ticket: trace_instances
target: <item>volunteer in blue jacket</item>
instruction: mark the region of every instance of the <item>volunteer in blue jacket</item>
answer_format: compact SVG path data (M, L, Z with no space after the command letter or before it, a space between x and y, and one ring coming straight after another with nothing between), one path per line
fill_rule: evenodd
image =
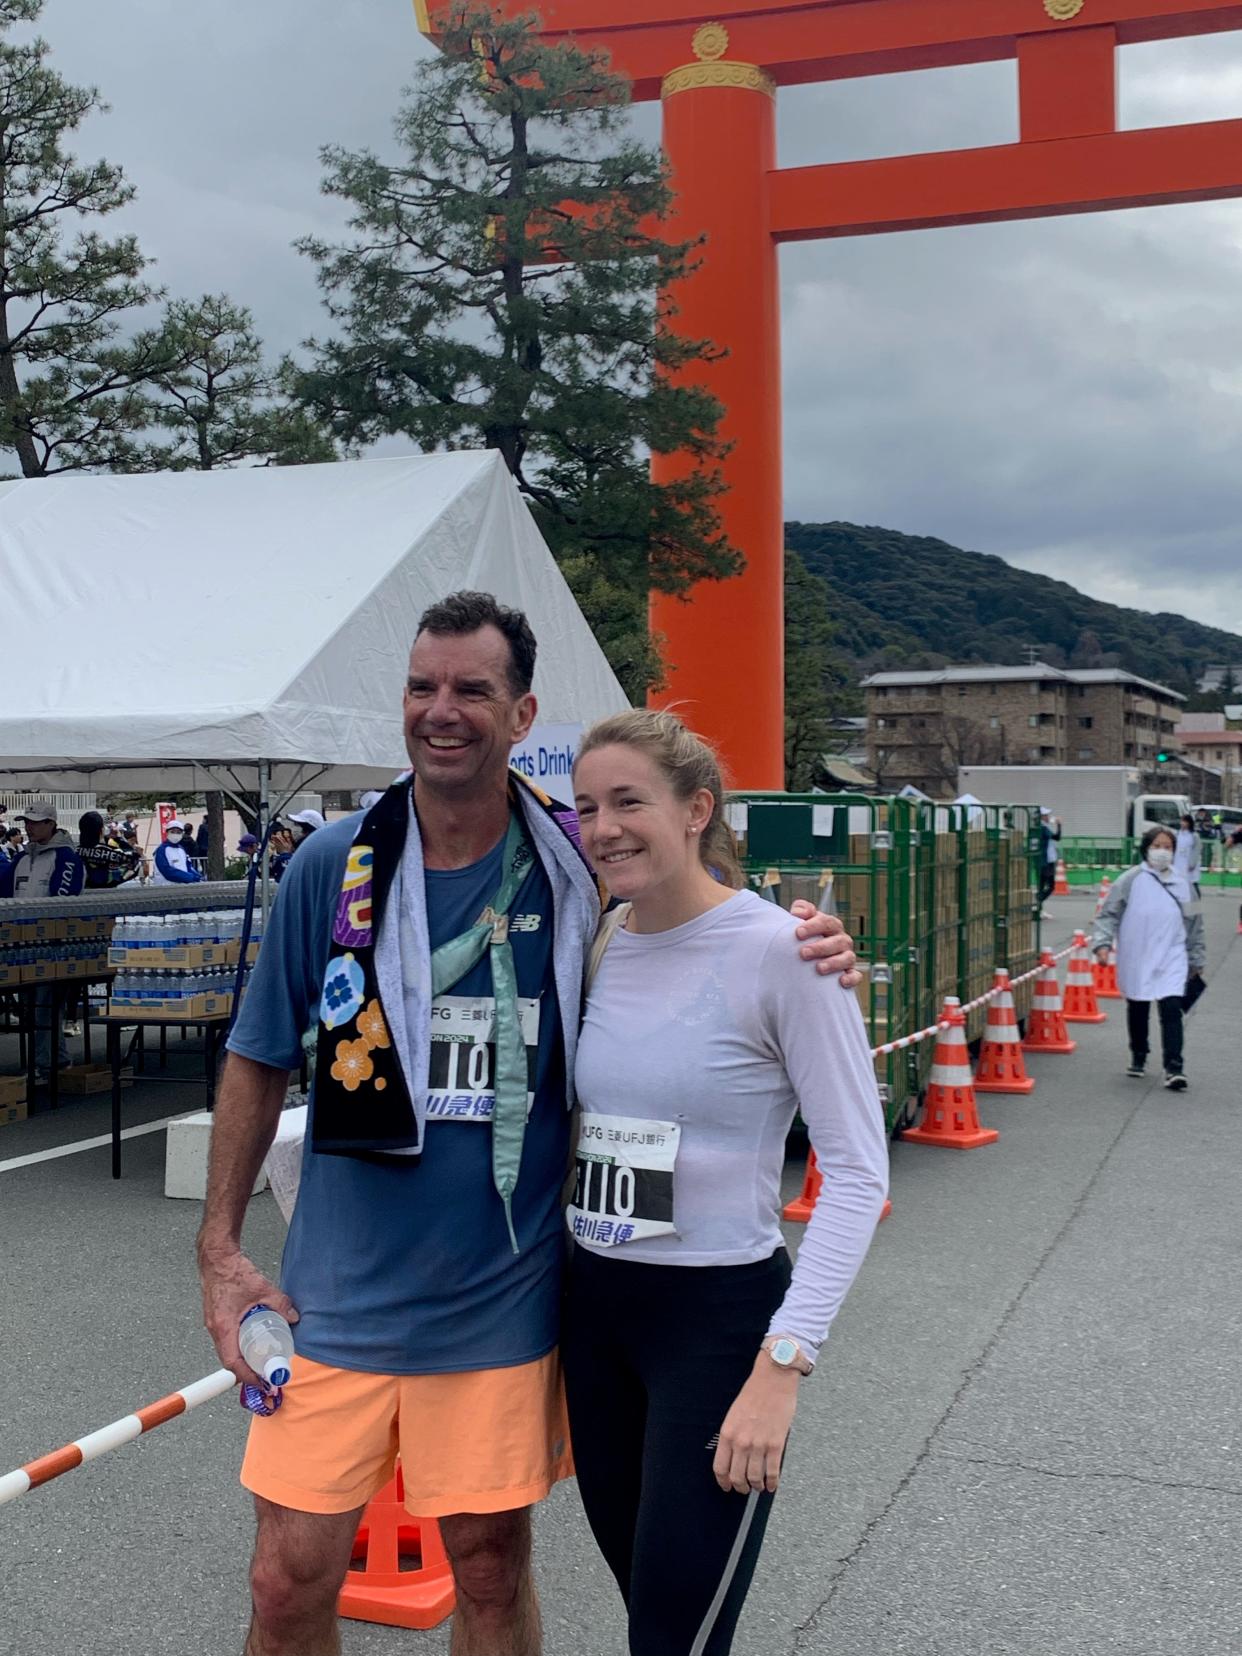
M185 824L175 818L168 824L164 840L155 851L152 884L179 883L198 883L203 877L191 864L185 842Z

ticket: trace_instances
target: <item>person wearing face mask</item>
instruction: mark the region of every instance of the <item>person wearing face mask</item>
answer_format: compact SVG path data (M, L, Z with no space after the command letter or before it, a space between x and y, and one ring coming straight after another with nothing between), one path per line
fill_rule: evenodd
M189 848L185 843L185 824L177 818L168 823L164 840L155 851L152 884L179 883L198 883L203 877L190 863L188 852Z
M1187 1086L1183 1058L1183 1013L1201 993L1205 948L1202 914L1197 896L1186 876L1175 867L1176 843L1172 829L1151 827L1141 839L1141 863L1118 878L1095 921L1091 945L1098 959L1105 961L1111 948L1116 947L1118 984L1127 1002L1127 1020L1131 1057L1127 1075L1143 1077L1148 1053L1151 1002L1158 1003L1165 1088L1183 1092Z

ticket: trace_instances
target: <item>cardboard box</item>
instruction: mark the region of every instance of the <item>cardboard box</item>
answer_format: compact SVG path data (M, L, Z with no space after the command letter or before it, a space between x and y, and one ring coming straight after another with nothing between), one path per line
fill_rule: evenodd
M25 1075L0 1075L0 1110L18 1105L23 1106L23 1115L27 1096Z
M0 1126L26 1119L28 1107L25 1101L8 1105L0 1105Z
M110 965L151 969L194 968L237 965L240 946L236 943L219 945L189 945L166 948L132 948L112 945L107 952ZM257 945L252 944L251 949L257 951Z
M16 986L23 981L23 968L14 964L6 964L0 960L0 988Z
M232 994L204 994L165 1001L146 1001L130 1004L113 996L111 1004L112 1014L132 1023L159 1020L194 1022L206 1018L226 1016L231 1007Z
M60 1093L74 1095L89 1095L111 1091L111 1072L108 1065L97 1063L71 1066L60 1072L58 1084ZM128 1068L121 1071L121 1087L133 1086L133 1070Z
M69 941L88 941L97 939L105 942L112 934L115 919L111 916L80 916L69 918L63 922L65 939Z

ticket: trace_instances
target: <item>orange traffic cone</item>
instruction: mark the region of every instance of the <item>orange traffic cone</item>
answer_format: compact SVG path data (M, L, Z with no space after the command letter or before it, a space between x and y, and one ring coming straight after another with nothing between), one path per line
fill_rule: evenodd
M1066 868L1063 860L1058 860L1056 866L1055 882L1053 896L1066 896L1071 894L1067 879Z
M1100 913L1111 891L1111 882L1108 876L1104 875L1101 880L1095 911L1096 916Z
M354 1562L363 1561L360 1569L350 1568L337 1602L341 1617L403 1628L426 1630L437 1626L453 1613L456 1589L438 1525L434 1519L410 1517L405 1508L403 1484L399 1463L394 1477L367 1505L356 1536L353 1551ZM402 1561L416 1556L417 1566L403 1569Z
M823 1177L819 1170L816 1156L813 1148L808 1155L801 1194L784 1206L782 1216L786 1221L806 1223L809 1219L823 1184Z
M1027 1025L1027 1032L1023 1045L1026 1050L1068 1054L1076 1051L1076 1044L1067 1034L1055 961L1050 951L1044 950L1041 955L1040 974L1035 982L1031 1010Z
M1107 1015L1099 1009L1085 935L1080 930L1075 935L1067 971L1064 1012L1066 1022L1099 1024L1106 1021Z
M1000 991L989 1004L986 1026L975 1074L974 1085L976 1091L1025 1095L1034 1091L1035 1083L1025 1070L1015 1008L1008 971L998 968L994 977Z
M782 1212L782 1217L789 1222L808 1222L824 1182L813 1148L808 1155L802 1190L799 1196L787 1203ZM892 1212L891 1199L886 1198L878 1223L888 1218Z
M1116 963L1116 949L1110 949L1107 962L1092 961L1093 981L1097 998L1123 999L1118 983Z
M934 1052L922 1126L904 1130L899 1136L906 1141L964 1149L974 1148L997 1141L1000 1134L995 1130L982 1128L978 1117L965 1034L965 1019L957 997L948 997L940 1021L948 1021L949 1029L939 1031Z

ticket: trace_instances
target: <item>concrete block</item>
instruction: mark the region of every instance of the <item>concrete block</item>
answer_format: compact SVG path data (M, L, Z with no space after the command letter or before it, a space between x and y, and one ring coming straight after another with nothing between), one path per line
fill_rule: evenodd
M209 1111L199 1111L171 1121L167 1130L165 1184L165 1197L201 1200L205 1199L210 1138L213 1118ZM267 1177L261 1169L251 1194L257 1193L267 1186Z

